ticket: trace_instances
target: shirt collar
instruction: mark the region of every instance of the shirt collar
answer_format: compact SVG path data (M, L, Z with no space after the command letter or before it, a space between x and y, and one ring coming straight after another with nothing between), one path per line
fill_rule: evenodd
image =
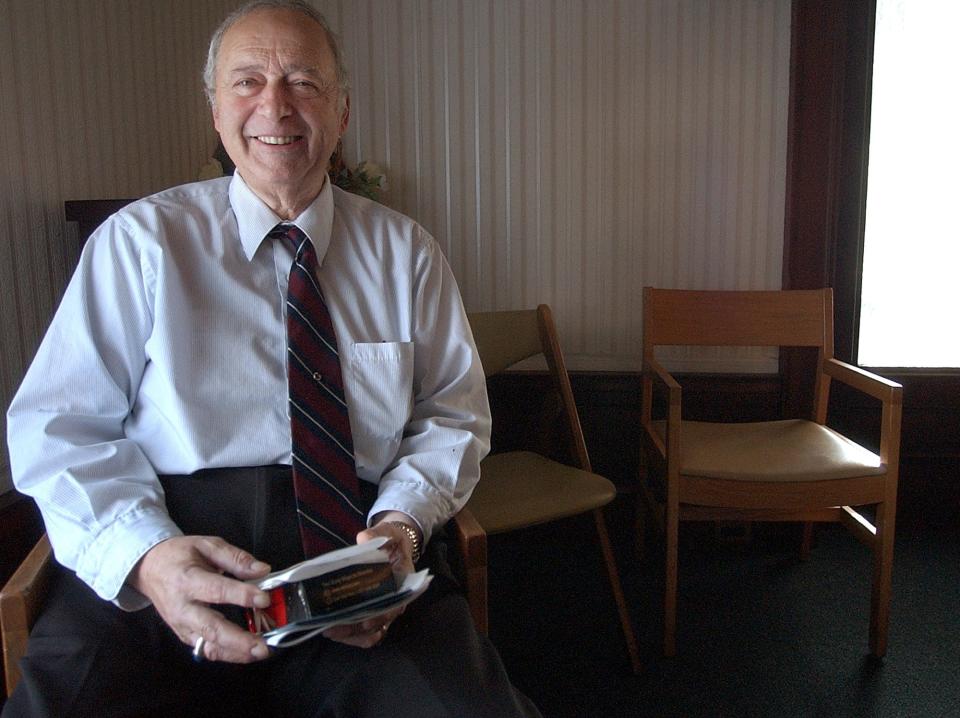
M229 186L229 199L237 221L240 241L248 260L252 258L270 230L282 221L246 184L236 171ZM299 215L292 222L307 235L314 247L319 264L321 265L330 242L334 211L332 184L327 177L320 192L310 205Z

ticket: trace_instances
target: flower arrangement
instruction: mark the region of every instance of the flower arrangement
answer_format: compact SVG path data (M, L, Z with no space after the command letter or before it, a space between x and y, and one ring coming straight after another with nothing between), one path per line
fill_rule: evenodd
M331 157L329 175L333 184L349 192L377 201L381 192L386 190L387 186L385 174L379 166L370 162L362 161L353 169L347 166L343 158L342 145L338 144L337 149Z

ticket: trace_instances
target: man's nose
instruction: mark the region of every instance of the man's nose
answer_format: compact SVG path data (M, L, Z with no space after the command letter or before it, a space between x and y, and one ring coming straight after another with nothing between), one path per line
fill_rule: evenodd
M258 111L267 118L276 120L287 116L292 113L292 107L288 90L286 84L281 82L275 82L273 83L268 83L260 94L259 99Z

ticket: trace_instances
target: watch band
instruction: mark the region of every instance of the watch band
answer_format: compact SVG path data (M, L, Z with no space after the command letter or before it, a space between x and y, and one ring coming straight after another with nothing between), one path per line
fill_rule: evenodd
M388 523L400 529L410 540L412 548L411 555L412 562L415 564L419 561L422 551L422 540L417 530L408 523L401 521L389 521Z

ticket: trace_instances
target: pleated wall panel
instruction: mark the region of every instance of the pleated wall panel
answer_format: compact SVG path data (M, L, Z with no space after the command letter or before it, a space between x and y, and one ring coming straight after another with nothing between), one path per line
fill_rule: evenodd
M391 186L383 200L418 219L436 236L452 264L469 310L512 308L551 303L573 368L635 369L640 351L641 286L778 288L781 269L790 0L313 0L343 36L353 80L352 121L346 142L350 160L375 160L387 169ZM63 225L62 202L67 199L138 196L194 178L215 140L198 80L208 35L234 0L119 2L103 0L7 0L0 4L0 279L0 397L7 406L55 307L77 255ZM676 367L708 369L771 368L765 355L701 354L675 357ZM6 452L1 452L0 473L6 474Z
M0 180L0 400L5 411L47 325L75 263L77 251L64 227L63 202L69 199L135 197L193 179L215 145L215 135L201 89L200 75L209 36L218 22L236 4L233 0L122 2L111 0L3 0L0 4ZM0 492L8 487L7 451L0 452Z
M781 275L790 28L790 0L314 0L343 37L353 82L352 117L347 143L351 159L375 161L386 168L391 186L384 201L420 220L439 240L458 277L468 310L528 307L543 301L553 305L574 368L636 369L640 351L642 286L733 288L779 288ZM676 366L709 369L771 368L768 353L699 352Z

